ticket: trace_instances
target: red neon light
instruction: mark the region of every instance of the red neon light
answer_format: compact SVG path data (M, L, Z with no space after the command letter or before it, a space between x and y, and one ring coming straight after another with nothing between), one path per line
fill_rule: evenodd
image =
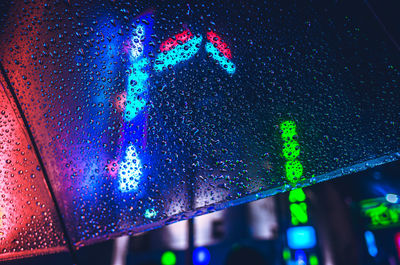
M227 44L221 40L221 37L212 31L211 31L207 33L207 38L226 58L231 59L232 59L232 57L231 50L229 49Z
M181 45L185 43L190 40L193 36L193 35L190 30L186 30L181 33L176 34L174 37L169 38L163 42L162 43L160 46L160 49L162 52L171 50L177 46L177 45Z
M398 256L400 260L400 232L398 232L395 236L395 242L398 255Z

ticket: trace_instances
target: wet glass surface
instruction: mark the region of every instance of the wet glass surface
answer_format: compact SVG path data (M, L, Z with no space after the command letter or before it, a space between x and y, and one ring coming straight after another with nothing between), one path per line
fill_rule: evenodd
M35 139L73 243L79 246L114 237L155 228L162 225L291 189L296 185L304 186L398 159L400 148L399 118L400 106L398 52L365 7L354 10L328 4L324 8L310 3L235 2L230 1L195 3L160 3L156 1L144 5L126 1L71 1L52 3L28 2L2 3L0 58ZM282 123L292 121L296 129L285 133ZM290 179L288 171L297 177Z
M22 121L15 106L0 83L0 251L0 260L33 256L45 253L61 252L66 250L64 236L48 189L44 180L42 171Z

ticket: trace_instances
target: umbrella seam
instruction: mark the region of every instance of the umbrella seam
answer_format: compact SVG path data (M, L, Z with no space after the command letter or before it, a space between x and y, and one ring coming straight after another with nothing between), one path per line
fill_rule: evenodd
M50 181L39 150L34 139L34 137L30 128L27 120L23 111L22 107L19 102L16 94L10 81L3 65L0 60L0 71L14 100L26 130L33 147L35 154L42 169L43 175L47 186L54 204L56 212L59 218L61 227L64 233L65 240L70 253L74 264L78 264L77 262L77 258L74 246L67 230L66 223L65 223L58 203L54 192L51 186L51 182Z

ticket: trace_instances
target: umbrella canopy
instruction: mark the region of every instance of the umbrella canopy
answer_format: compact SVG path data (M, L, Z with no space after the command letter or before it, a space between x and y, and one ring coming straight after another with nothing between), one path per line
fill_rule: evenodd
M0 260L79 248L85 245L123 235L149 230L163 225L347 174L398 159L400 148L399 54L396 46L379 27L373 16L355 16L358 6L344 6L289 3L227 1L174 3L151 1L145 4L132 1L61 1L50 3L21 1L0 3L1 83L0 146L1 163L0 182Z

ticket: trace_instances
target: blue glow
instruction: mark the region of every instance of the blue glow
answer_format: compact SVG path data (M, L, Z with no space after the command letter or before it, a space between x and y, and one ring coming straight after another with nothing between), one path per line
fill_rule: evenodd
M212 43L208 42L207 42L205 46L206 51L212 55L213 59L217 61L222 68L229 74L234 74L236 70L236 67L234 63L220 53L220 52Z
M399 196L395 194L387 194L385 197L387 202L391 203L395 203L394 204L399 202Z
M160 53L157 57L154 67L155 71L161 71L168 68L169 65L173 66L181 62L186 61L193 57L199 50L202 42L202 36L194 37L187 42L181 45L176 46L174 49Z
M196 265L208 265L210 261L210 254L208 249L204 247L199 247L195 249L193 253L193 264Z
M376 257L378 253L378 249L377 248L374 234L370 231L366 231L364 234L365 239L366 241L368 252L372 257Z
M287 230L287 236L288 246L292 249L304 249L313 248L316 244L316 236L315 229L311 226L301 226L297 227L292 227Z
M126 155L123 161L119 165L118 175L119 179L119 187L122 192L136 191L138 188L139 182L142 175L143 171L142 165L135 148L132 144L126 149Z
M306 253L302 250L296 250L295 253L295 259L296 265L306 265L307 263L306 264L307 258Z
M146 139L147 133L145 109L148 98L149 78L150 62L148 54L152 51L150 45L153 21L149 12L137 18L143 20L143 23L139 23L134 27L130 41L123 47L129 56L128 74L126 92L126 103L124 113L124 123L122 129L121 143L122 149L121 159L118 162L118 175L119 189L123 192L137 192L137 196L143 192L141 184L144 171L143 165L147 159L144 152L138 154L138 150L144 150L146 145ZM149 212L150 217L154 212Z
M125 120L130 121L138 115L141 110L143 110L146 104L146 100L143 97L143 93L147 92L149 75L146 71L146 68L149 64L149 60L144 57L144 47L145 25L140 24L134 29L133 35L129 49L130 60L131 66L129 70L128 82L127 87L127 92L125 114Z

